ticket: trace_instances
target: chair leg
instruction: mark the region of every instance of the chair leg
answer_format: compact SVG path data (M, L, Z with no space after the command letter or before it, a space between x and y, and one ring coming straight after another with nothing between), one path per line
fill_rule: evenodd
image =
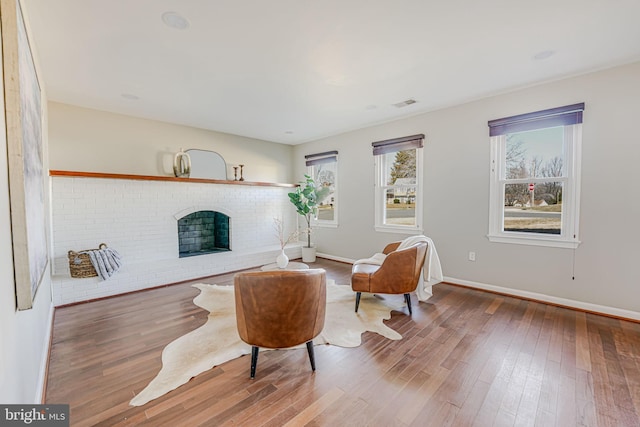
M253 379L255 378L255 374L257 365L258 356L259 348L256 346L252 346L251 365L251 369L250 378Z
M407 294L404 294L405 300L407 304L408 310L410 315L412 315L412 309L411 302L411 298L409 293L405 293Z
M361 292L357 292L356 296L355 311L357 314L358 310L361 296Z
M309 340L306 344L312 371L316 370L315 364L314 349L313 342Z

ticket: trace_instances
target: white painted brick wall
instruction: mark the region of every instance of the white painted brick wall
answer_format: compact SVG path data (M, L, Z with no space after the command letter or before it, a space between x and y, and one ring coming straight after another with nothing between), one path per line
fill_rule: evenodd
M273 225L273 217L282 218L287 232L295 230L297 217L287 195L291 188L276 187L93 178L52 177L53 293L55 306L128 292L257 266L274 262L280 249ZM177 214L190 209L222 211L230 216L230 239L231 251L184 258L178 258ZM103 241L122 255L124 266L111 278L103 282L96 278L71 278L68 265L67 251L97 248ZM300 245L288 245L286 252L290 258L300 258Z

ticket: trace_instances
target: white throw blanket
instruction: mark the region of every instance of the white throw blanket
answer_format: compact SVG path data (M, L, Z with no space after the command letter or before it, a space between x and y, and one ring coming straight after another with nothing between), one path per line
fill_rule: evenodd
M417 296L420 301L427 301L432 295L432 286L444 280L441 264L436 250L435 245L431 239L423 235L411 236L402 241L396 250L400 250L405 249L419 242L427 242L427 250L423 270L419 279L416 291ZM370 258L358 260L353 264L365 264L382 265L387 255L380 253L376 253Z
M120 254L116 251L110 248L103 249L99 249L86 251L88 253L91 262L101 280L106 280L118 271L122 264Z

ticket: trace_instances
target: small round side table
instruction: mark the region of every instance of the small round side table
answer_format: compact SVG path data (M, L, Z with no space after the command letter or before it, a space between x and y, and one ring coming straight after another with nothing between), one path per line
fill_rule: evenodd
M282 269L278 267L276 263L273 263L262 266L261 269L263 271L286 270L302 270L309 269L309 265L299 262L289 262L286 267Z

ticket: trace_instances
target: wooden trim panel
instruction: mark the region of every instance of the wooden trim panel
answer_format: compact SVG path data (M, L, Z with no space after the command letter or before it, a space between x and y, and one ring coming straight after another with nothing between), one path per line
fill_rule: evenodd
M296 184L280 183L255 182L247 181L221 180L193 178L180 178L169 176L156 176L129 174L121 174L94 172L70 171L54 170L50 170L49 175L53 177L68 177L91 178L119 179L134 180L161 181L177 182L200 183L215 184L240 185L274 187L280 187L293 188L297 186Z

